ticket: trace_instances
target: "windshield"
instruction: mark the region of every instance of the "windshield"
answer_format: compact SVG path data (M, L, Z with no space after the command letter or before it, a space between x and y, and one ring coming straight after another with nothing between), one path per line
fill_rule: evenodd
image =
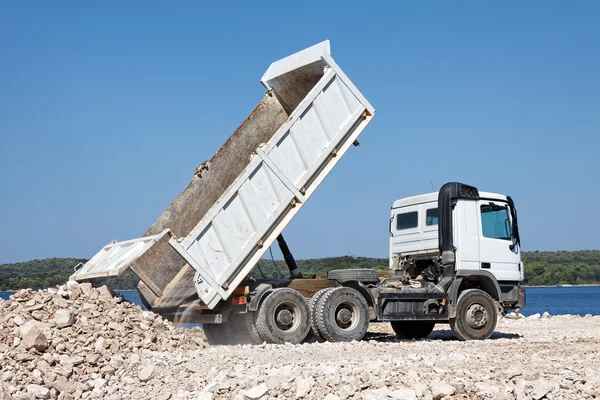
M481 208L482 233L484 237L496 239L508 240L512 240L510 219L507 206L502 207L491 203L491 204L482 205Z

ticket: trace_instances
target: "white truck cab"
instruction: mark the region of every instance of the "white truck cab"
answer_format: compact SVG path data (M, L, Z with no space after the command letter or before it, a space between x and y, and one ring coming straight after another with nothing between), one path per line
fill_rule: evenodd
M509 200L506 196L494 193L480 192L478 201L457 201L452 210L453 230L453 238L456 245L456 260L455 269L458 276L469 275L476 271L489 272L498 281L518 282L525 278L520 256L520 249L512 232L514 223ZM390 228L390 268L393 263L394 256L409 257L440 254L438 229L439 221L438 192L434 192L402 199L395 201L391 209Z
M494 331L498 314L511 310L518 310L525 306L525 293L520 284L525 277L520 256L520 241L516 207L511 197L493 193L479 192L477 188L456 182L448 182L437 192L397 200L392 207L390 221L390 275L374 289L377 320L390 321L395 331L403 336L424 337L433 329L434 323L449 322L452 330L459 339L463 340L488 338Z

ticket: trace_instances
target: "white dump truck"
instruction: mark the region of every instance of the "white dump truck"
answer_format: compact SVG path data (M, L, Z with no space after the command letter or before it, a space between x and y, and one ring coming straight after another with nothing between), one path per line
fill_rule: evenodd
M72 275L75 281L86 281L114 277L130 268L139 278L138 292L146 307L170 319L185 313L190 321L202 323L208 339L213 344L246 343L298 343L310 339L336 341L359 340L365 335L370 321L391 321L397 334L409 337L427 337L435 323L449 323L459 339L485 339L495 330L497 312L524 306L524 293L519 285L523 278L516 211L510 197L481 193L472 187L456 183L447 184L438 193L402 200L392 208L390 255L390 270L383 272L372 270L333 270L327 278L303 277L281 233L341 158L353 146L376 112L331 57L328 40L271 64L260 81L267 90L263 99L211 159L199 165L191 182L141 238L108 244ZM291 274L289 279L253 279L250 274L267 249L277 240ZM490 228L496 234L505 228L502 238L485 236ZM492 217L497 218L490 227L481 223ZM434 207L439 214L434 225L432 215Z

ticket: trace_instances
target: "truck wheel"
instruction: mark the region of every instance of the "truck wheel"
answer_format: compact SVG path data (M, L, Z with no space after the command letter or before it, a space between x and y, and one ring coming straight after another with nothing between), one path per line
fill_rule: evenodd
M358 281L364 283L379 283L379 273L377 270L367 269L340 269L338 270L333 270L328 272L328 278L335 280L341 283L348 281Z
M260 344L265 341L260 335L256 326L256 318L257 314L256 312L248 311L245 315L245 323L246 329L251 339L253 344Z
M254 313L250 312L243 314L236 314L230 313L227 323L222 324L226 327L223 333L227 338L227 344L237 345L238 344L259 344L263 342L263 339L256 340L254 334L256 332L256 328L254 328L255 332L252 332L252 326L247 323L249 319L254 319Z
M259 334L266 342L281 344L286 343L299 344L307 335L310 329L310 310L308 305L304 298L298 291L288 288L279 288L274 290L265 298L260 306L256 319L256 326Z
M431 333L434 328L435 324L434 322L422 321L392 321L391 324L392 328L397 336L408 339L421 339L427 337Z
M202 328L207 339L207 342L211 345L224 345L228 344L228 334L226 333L226 329L225 324L203 324Z
M311 329L313 336L317 342L325 342L325 338L321 334L318 329L316 314L317 314L316 310L316 306L318 302L326 292L333 290L335 288L327 288L317 291L310 299L309 304L311 313L310 317Z
M367 301L357 290L347 287L338 287L326 291L319 300L316 305L315 312L318 331L326 340L334 342L344 341L361 340L364 336L368 329L369 323L369 310Z
M498 311L492 298L484 291L477 289L468 289L461 293L458 300L456 310L456 318L450 320L450 326L453 332L458 339L463 341L470 340L480 340L489 338L494 331L497 323Z

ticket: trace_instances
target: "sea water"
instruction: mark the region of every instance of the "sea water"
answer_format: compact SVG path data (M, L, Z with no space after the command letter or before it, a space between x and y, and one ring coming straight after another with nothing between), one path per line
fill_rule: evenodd
M567 314L583 316L587 314L600 315L600 286L573 286L569 287L530 287L526 288L526 307L520 312L524 315L528 316L537 313L549 312L552 315L562 315ZM126 300L144 307L140 299L138 292L134 291L118 291ZM15 292L0 292L0 298L6 299Z

